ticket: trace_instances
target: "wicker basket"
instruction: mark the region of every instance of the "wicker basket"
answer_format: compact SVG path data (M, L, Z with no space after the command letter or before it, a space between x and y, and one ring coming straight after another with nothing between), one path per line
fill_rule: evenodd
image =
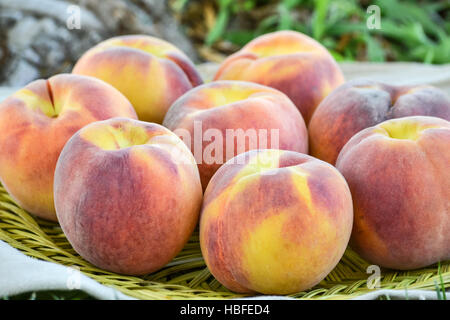
M99 269L82 259L71 247L58 224L42 220L31 216L16 204L0 184L0 239L8 243L29 256L39 259L69 266L78 266L83 273L102 284L115 288L127 295L141 299L223 299L244 297L227 290L212 276L206 267L200 251L198 235L196 231L181 253L166 266L158 272L141 277L120 275ZM308 291L295 293L291 297L302 299L348 299L373 291L366 286L369 275L366 271L369 264L352 251L348 249L338 265L320 284ZM435 290L438 283L443 284L446 288L450 288L450 260L441 264L439 273L437 265L418 270L403 272L387 270L382 270L380 288L409 290L414 289L426 289Z

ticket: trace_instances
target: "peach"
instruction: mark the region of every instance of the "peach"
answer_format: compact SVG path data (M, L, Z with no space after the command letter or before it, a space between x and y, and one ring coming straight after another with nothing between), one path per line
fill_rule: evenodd
M339 67L326 48L313 39L301 33L292 31L279 31L258 37L247 44L241 50L227 58L221 65L215 76L214 80L241 80L254 82L275 88L285 93L294 103L300 111L307 125L315 109L321 101L325 97L335 88L344 82L344 77Z
M79 131L69 140L60 155L55 172L55 203L58 219L65 234L75 250L85 259L100 268L119 273L137 275L146 274L157 270L165 265L182 249L196 226L202 199L202 191L197 167L194 158L183 142L174 134L160 125L122 118L115 118L109 120L92 123Z
M16 201L26 210L42 218L50 220L56 220L53 196L53 180L56 163L61 150L69 138L78 130L87 124L96 121L118 116L133 118L137 117L129 101L118 91L111 86L97 79L89 77L69 74L62 74L51 77L47 80L35 80L0 103L0 178L1 182Z
M389 120L375 126L362 130L350 139L339 154L336 165L346 179L352 193L354 208L354 224L350 246L364 258L373 263L383 267L405 270L424 267L439 261L450 259L450 211L449 207L450 191L450 122L436 117L416 116Z
M310 154L322 160L334 164L341 149L350 138L358 132L364 129L375 125L389 119L418 115L439 117L450 121L450 100L442 90L429 86L395 86L368 80L359 79L346 83L335 90L323 100L313 115L308 127L310 138Z
M73 73L96 77L112 85L127 97L134 107L140 120L151 122L161 123L170 105L181 95L192 88L202 83L201 78L190 59L181 51L173 45L161 39L143 35L126 35L112 38L102 42L87 51L74 66Z
M257 292L265 294L289 294L308 289L320 282L336 265L345 251L352 229L353 213L351 195L346 182L340 173L330 164L301 153L271 149L255 150L240 154L223 165L212 178L206 190L200 218L200 239L201 249L207 265L212 274L225 286L232 291L244 293Z
M167 127L179 135L190 148L196 158L199 168L202 184L204 189L214 173L223 163L240 153L253 149L264 149L270 147L308 153L308 140L306 127L302 117L292 102L282 93L275 89L253 83L240 81L216 81L198 87L190 91L178 99L168 111L163 123Z

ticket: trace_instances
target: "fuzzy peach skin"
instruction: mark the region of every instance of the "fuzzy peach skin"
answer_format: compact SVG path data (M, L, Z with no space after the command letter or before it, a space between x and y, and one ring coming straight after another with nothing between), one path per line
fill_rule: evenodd
M349 140L340 153L336 165L346 179L352 193L354 208L354 225L350 244L353 249L370 262L383 267L405 270L425 267L436 262L450 259L450 122L436 117L416 116L389 120L361 131Z
M437 88L430 86L396 86L363 79L358 79L346 83L335 90L323 100L315 112L309 124L310 154L329 163L334 164L341 149L350 138L358 132L364 129L375 125L389 119L411 116L432 116L450 120L450 99L444 92Z
M241 50L227 58L221 65L215 76L214 80L241 80L255 82L275 88L285 93L294 103L300 111L307 125L315 109L321 101L325 97L335 88L344 82L343 74L332 56L322 45L313 39L301 33L292 31L279 31L258 37L247 44Z
M134 107L140 120L151 122L161 123L167 110L174 101L185 92L202 83L201 78L190 59L181 51L173 45L163 40L145 35L126 35L112 38L102 42L86 52L74 66L73 73L97 77L114 86L127 97Z
M205 193L200 222L200 242L202 252L208 267L217 280L232 291L244 293L257 292L265 294L290 294L310 288L322 280L336 265L344 253L351 233L353 216L351 195L346 182L340 173L330 164L301 153L271 149L248 151L230 160L220 168L213 177Z
M124 274L139 275L145 274L158 270L170 261L183 247L196 226L202 199L202 191L197 167L193 156L181 140L167 129L157 124L122 118L115 118L110 120L95 122L85 127L74 135L65 146L57 163L55 174L55 205L59 222L66 236L76 251L84 258L93 264L103 269Z
M198 164L202 183L204 190L215 171L225 162L239 153L254 149L270 147L306 153L308 152L308 134L305 124L301 115L286 95L275 89L253 83L240 81L216 81L198 87L188 92L175 102L169 110L164 120L163 124L171 130L177 133L183 138L183 132L189 133L190 141L183 139L193 152ZM211 160L209 150L217 141L208 136L208 131L213 130L221 134L220 152L211 152ZM196 123L201 125L203 135L198 133L195 128ZM231 130L235 134L234 138L229 134L227 140L227 133ZM244 133L248 133L247 138L243 139Z
M1 182L16 201L26 210L42 218L50 220L57 220L53 200L53 180L56 163L59 155L65 143L75 132L87 124L96 121L119 116L133 118L137 117L129 101L118 91L111 86L97 79L89 77L69 74L62 74L51 77L47 80L35 80L0 103L0 178Z

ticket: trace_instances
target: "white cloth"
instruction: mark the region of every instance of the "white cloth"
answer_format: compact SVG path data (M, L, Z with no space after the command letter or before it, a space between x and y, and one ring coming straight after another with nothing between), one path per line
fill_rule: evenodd
M15 248L0 240L0 297L10 296L22 293L46 290L72 290L77 289L85 292L98 299L115 300L134 299L113 288L101 284L92 279L75 269L54 263L39 260L25 255ZM358 300L367 300L376 299L382 296L389 296L390 299L405 299L407 294L408 299L431 300L437 299L437 295L435 291L415 290L394 290L377 290L355 298ZM293 298L281 296L257 296L244 299L284 300ZM450 292L446 294L450 296Z
M86 276L76 269L53 263L39 260L25 255L5 242L0 240L0 297L16 295L21 293L48 290L71 290L78 289L87 293L95 298L112 300L119 299L133 299L115 289L105 286Z

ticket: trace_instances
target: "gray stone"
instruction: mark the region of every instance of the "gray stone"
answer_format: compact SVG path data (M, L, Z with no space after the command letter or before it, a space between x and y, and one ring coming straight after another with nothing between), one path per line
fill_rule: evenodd
M33 66L24 60L19 60L13 64L11 69L10 75L3 84L7 86L22 86L34 80L35 79L39 78L39 73L37 69Z
M70 72L74 64L83 53L99 42L116 35L127 34L147 34L161 38L173 43L187 54L192 60L197 61L197 56L193 47L170 12L166 1L154 0L111 0L105 1L85 0L0 0L0 85L22 86L28 82L37 78L47 78L57 73ZM76 28L74 12L80 12L80 29Z

